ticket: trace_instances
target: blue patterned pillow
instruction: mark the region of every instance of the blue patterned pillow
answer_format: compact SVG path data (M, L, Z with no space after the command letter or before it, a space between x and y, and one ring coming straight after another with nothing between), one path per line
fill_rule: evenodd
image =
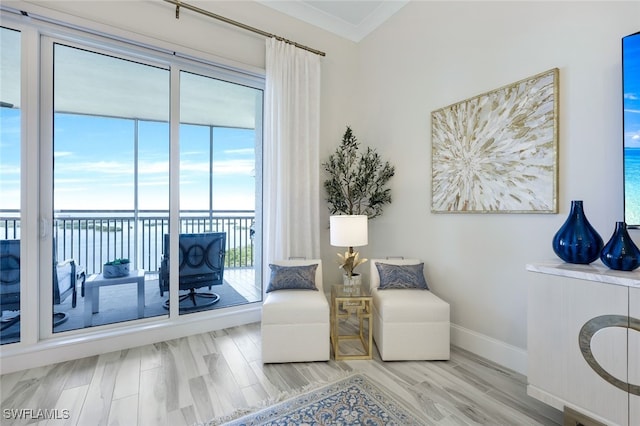
M316 271L318 264L305 265L301 266L288 266L269 264L271 271L270 281L266 292L289 289L314 290L318 291L315 282Z
M428 290L428 286L425 280L423 272L424 263L412 265L395 265L376 262L376 266L380 279L379 290L390 289L421 289Z

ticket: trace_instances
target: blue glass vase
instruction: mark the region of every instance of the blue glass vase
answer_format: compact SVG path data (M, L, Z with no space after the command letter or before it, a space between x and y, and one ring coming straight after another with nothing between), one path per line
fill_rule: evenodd
M583 204L582 200L573 200L571 203L571 209L568 218L555 235L552 242L553 249L557 256L566 262L576 264L588 264L598 259L603 245L603 240L587 219L584 213Z
M602 262L611 269L625 271L631 271L640 266L640 251L631 238L627 230L626 222L616 222L614 232L611 238L603 248L600 257Z

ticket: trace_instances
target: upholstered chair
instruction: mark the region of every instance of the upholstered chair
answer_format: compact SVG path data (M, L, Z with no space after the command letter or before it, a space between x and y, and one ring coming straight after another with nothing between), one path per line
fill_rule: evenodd
M386 361L401 360L448 360L450 356L450 305L430 291L424 277L424 263L417 259L372 259L370 263L370 284L373 302L373 336L382 360Z
M326 361L330 359L330 315L329 304L323 290L322 271L322 260L295 260L275 261L270 264L271 273L262 309L262 362L267 363Z
M208 233L184 233L179 235L179 290L183 292L178 301L180 311L198 310L212 305L218 302L221 297L216 293L195 291L206 286L210 290L213 286L222 285L224 281L224 267L226 251L226 232L210 232ZM164 297L164 292L169 292L170 249L169 234L164 234L163 256L159 272L159 284L160 296ZM169 309L171 300L167 299L163 305L165 309Z
M16 311L9 319L0 321L0 330L5 330L17 323L20 319L19 311L20 307L20 239L0 240L0 311ZM80 274L75 260L67 259L61 262L57 261L57 251L54 240L53 259L53 305L61 304L70 294L72 298L72 308L76 308L77 298L76 286L78 278L84 283L84 273ZM53 312L53 323L54 327L63 323L69 318L65 312ZM2 337L9 337L17 334L13 332L5 332Z

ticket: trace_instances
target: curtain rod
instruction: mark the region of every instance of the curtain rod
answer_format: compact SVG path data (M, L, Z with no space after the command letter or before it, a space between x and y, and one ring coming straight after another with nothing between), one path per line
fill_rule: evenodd
M308 51L321 56L326 56L324 52L297 43L287 39L239 22L208 11L178 0L163 0L166 2L176 6L176 19L179 19L179 13L181 7L227 23L232 25L261 35L270 38L276 38L277 40L286 42L304 50Z

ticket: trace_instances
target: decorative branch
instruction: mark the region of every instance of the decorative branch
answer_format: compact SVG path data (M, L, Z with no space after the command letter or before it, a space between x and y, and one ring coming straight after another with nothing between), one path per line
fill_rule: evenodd
M336 150L322 166L329 177L324 183L324 187L327 193L327 201L329 205L330 214L365 215L372 219L382 214L384 205L391 203L391 190L385 186L395 173L395 167L388 162L383 162L378 153L369 146L363 154L359 154L359 142L348 125L340 145Z

